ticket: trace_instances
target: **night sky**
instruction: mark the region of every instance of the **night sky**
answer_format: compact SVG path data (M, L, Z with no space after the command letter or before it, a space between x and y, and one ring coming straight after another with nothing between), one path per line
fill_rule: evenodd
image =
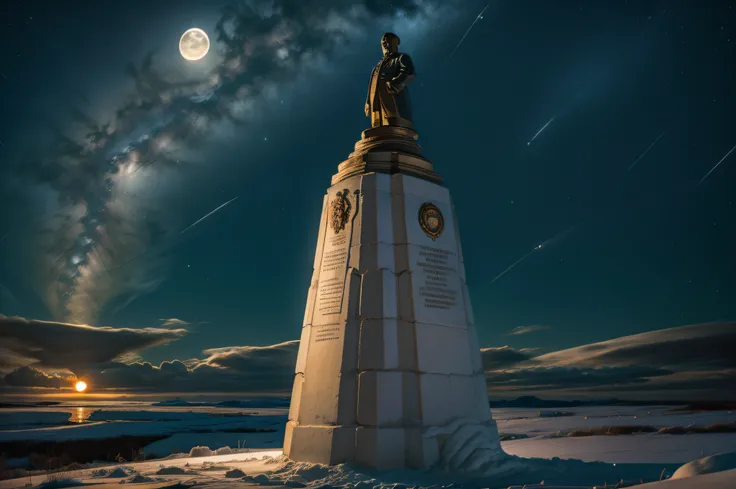
M490 376L581 370L621 369L617 378L594 385L499 380L503 392L642 396L641 386L668 378L661 397L733 396L736 365L736 1L600 1L278 0L252 3L254 10L225 10L226 1L5 1L0 8L0 372L31 380L4 379L9 394L30 386L62 386L72 374L96 380L97 385L129 390L152 388L133 375L105 378L101 371L291 370L311 274L323 193L368 124L362 111L371 67L381 58L380 35L391 30L402 38L400 49L412 55L419 76L410 86L420 143L454 197L480 344L488 364L498 366ZM678 358L546 363L535 356L655 330L697 325L633 341L659 352L665 342L683 354ZM210 34L212 50L201 62L184 61L177 40L190 27L200 27ZM48 339L81 336L78 344L104 352L70 355ZM241 390L289 390L285 375ZM192 228L187 227L231 199L237 198ZM216 38L220 19L230 44Z

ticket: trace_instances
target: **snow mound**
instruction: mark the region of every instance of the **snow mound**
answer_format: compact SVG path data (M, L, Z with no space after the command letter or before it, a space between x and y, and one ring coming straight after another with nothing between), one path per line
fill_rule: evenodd
M216 449L214 452L215 455L225 455L232 454L233 450L228 446L227 446Z
M437 489L454 489L497 488L528 484L530 488L544 480L547 487L556 486L602 487L605 481L622 481L630 486L641 481L658 481L661 475L663 464L608 464L600 462L584 462L576 460L544 459L528 459L511 456L506 456L491 466L485 466L482 471L448 470L443 462L430 469L403 469L379 471L346 464L330 466L294 461L281 457L274 460L279 462L273 469L257 476L245 476L241 481L263 486L282 485L288 487L306 487L312 489L405 489L410 488ZM476 446L474 442L465 446Z
M205 446L195 446L190 450L189 455L191 457L208 457L213 456L213 451L209 447Z
M157 479L152 478L136 473L136 474L126 479L120 481L121 484L126 483L148 483L157 482Z
M179 475L188 474L189 472L183 468L174 466L168 467L163 467L159 469L156 473L156 475Z
M423 435L425 439L445 438L440 451L440 464L447 471L459 471L486 476L498 475L498 470L505 467L510 459L501 448L499 437L495 423L483 424L468 418L458 418L444 426L428 428Z
M710 456L687 463L678 468L673 475L671 479L680 479L727 470L736 469L736 452L731 452Z
M206 462L202 464L202 467L197 469L197 470L206 471L227 471L231 469L231 467L223 465L220 465L214 464L210 462Z
M225 475L226 478L242 478L246 476L246 475L242 470L238 469L233 469L226 472Z
M130 475L125 469L121 467L116 468L108 471L101 470L97 472L106 472L106 474L101 474L100 477L111 478L124 478Z
M69 478L64 478L62 479L54 479L40 484L34 487L37 489L59 489L71 487L83 486L85 484L77 479Z

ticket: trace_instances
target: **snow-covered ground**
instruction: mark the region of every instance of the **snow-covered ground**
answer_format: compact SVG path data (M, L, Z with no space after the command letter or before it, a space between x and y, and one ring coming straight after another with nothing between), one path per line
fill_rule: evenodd
M524 457L561 458L566 459L571 458L586 461L601 461L613 463L683 463L702 457L736 450L736 433L698 434L673 435L653 433L611 436L557 437L557 433L577 429L624 426L650 426L656 428L676 426L707 426L717 423L736 422L736 412L721 411L696 413L684 413L672 412L672 407L587 407L560 410L574 415L557 417L538 417L540 410L520 409L497 409L492 413L502 434L524 435L529 438L505 441L501 444L507 453Z
M572 463L558 460L546 461L513 458L509 463L511 470L499 470L498 476L475 480L463 479L453 482L453 474L424 471L399 471L379 472L363 471L346 465L329 467L287 461L279 458L281 452L277 450L214 456L143 462L117 466L99 467L54 475L51 479L45 475L28 478L0 481L0 489L20 489L26 487L70 487L74 485L94 485L94 489L114 489L121 484L134 485L138 489L188 488L217 489L237 489L244 486L295 487L357 489L397 489L401 487L451 488L498 488L515 487L519 489L525 484L540 484L539 475L545 474L551 477L543 486L527 485L528 489L541 488L554 489L553 477L564 475L566 489L577 488L607 487L612 489L617 481L612 479L591 482L596 476L596 470L600 471L600 479L613 474L612 468L603 464ZM644 489L708 489L736 487L736 469L720 471L712 474L698 470L684 478L640 485ZM637 472L637 465L622 468L622 473L631 474ZM577 478L575 470L579 470L581 476Z
M512 456L497 479L489 480L477 487L491 487L495 484L538 483L547 476L547 483L558 480L601 483L619 478L656 480L663 469L670 476L680 464L711 455L736 451L736 433L687 434L679 435L652 433L576 437L566 436L572 430L629 426L643 426L651 428L699 426L736 422L736 413L727 411L692 413L675 412L669 407L588 407L554 410L520 409L496 409L492 411L502 434L522 437L502 442L503 449ZM194 446L206 445L212 448L245 446L257 450L276 449L257 453L259 457L280 455L287 412L284 408L246 409L223 406L186 405L148 406L108 408L87 413L86 422L69 424L61 410L23 411L0 411L0 442L5 444L94 439L112 439L125 436L159 436L163 438L149 443L143 450L148 456L187 452ZM411 473L365 474L348 467L330 469L299 466L282 466L266 480L243 480L229 478L213 464L241 470L249 477L274 468L264 461L254 462L255 453L238 453L198 459L186 458L130 464L141 477L127 483L141 484L141 489L161 489L168 482L188 482L204 486L242 484L282 485L293 479L292 487L328 485L359 489L368 489L382 482L400 482L408 486L426 486L450 483L435 474ZM674 481L659 482L655 489L683 489L715 487L736 487L736 470L698 477L699 485ZM187 474L154 474L162 464L168 467L184 467L188 462ZM85 470L71 474L74 478L98 484L104 481ZM22 481L0 481L0 489L20 487L30 483L27 478ZM33 485L43 482L46 476L34 478Z

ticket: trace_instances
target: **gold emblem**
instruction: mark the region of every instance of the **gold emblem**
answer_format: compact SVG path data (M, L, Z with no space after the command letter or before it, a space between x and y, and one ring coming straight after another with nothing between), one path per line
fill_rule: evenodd
M444 226L444 218L439 208L431 203L425 203L420 207L419 214L419 223L425 234L434 240L443 232Z
M330 205L331 211L331 222L330 224L336 234L337 234L344 229L349 219L352 206L348 198L348 190L344 189L342 192L338 192Z

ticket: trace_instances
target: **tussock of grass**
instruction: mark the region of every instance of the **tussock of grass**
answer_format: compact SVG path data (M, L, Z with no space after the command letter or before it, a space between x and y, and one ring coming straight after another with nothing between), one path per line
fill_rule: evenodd
M643 425L617 426L602 426L596 427L575 429L557 432L553 437L576 437L599 436L617 436L644 433L671 434L675 435L688 434L723 433L736 433L736 422L722 422L713 424L706 426L674 426L658 428L653 426Z

